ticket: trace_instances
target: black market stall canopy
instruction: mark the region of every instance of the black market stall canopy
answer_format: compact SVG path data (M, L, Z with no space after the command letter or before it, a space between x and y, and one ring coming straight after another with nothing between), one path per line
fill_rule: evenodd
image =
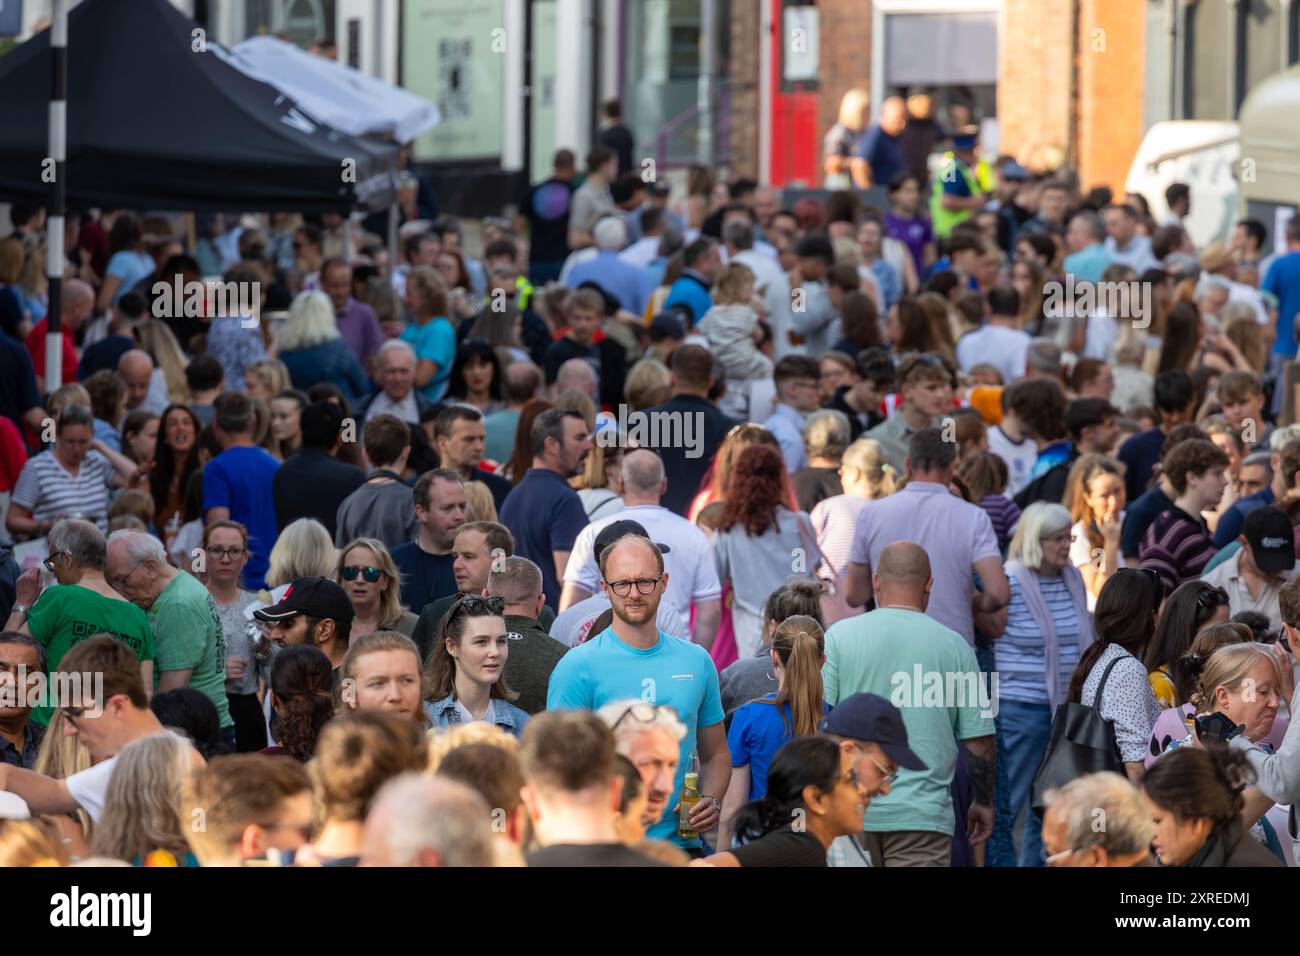
M385 209L395 201L397 148L385 142L355 138L317 121L285 94L237 69L204 36L199 26L164 0L86 0L69 13L66 176L68 203L87 207L216 211L225 210L318 212ZM0 58L0 197L43 202L49 191L47 134L51 65L49 29Z

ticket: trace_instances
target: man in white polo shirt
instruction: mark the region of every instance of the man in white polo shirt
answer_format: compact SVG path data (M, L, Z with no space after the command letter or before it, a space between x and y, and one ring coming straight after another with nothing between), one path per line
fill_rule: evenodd
M944 439L942 429L927 426L911 435L906 463L909 481L904 490L867 504L860 513L851 551L844 596L850 607L861 607L873 596L872 577L885 547L896 541L914 541L926 551L932 565L933 585L926 613L974 644L974 613L992 614L1009 603L1010 593L996 536L986 511L952 494L948 487L955 469L957 445ZM978 573L984 590L976 592L971 572Z
M693 640L706 648L711 646L721 619L721 589L711 547L704 533L691 522L660 505L667 483L662 460L652 449L637 449L625 454L621 467L626 507L616 514L587 525L576 539L565 574L559 607L562 611L597 592L600 575L595 553L596 538L608 524L622 520L635 521L643 527L651 540L660 543L669 577L665 600L684 619L689 620L692 604L695 608L696 618Z
M1274 632L1280 630L1282 623L1279 600L1281 589L1293 577L1296 563L1290 519L1279 509L1269 505L1252 510L1245 518L1238 540L1242 545L1235 554L1201 576L1202 582L1225 589L1229 599L1229 610L1232 615L1252 611L1266 615Z

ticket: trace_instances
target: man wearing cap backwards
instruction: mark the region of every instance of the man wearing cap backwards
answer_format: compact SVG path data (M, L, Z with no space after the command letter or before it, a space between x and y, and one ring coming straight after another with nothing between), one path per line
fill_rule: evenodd
M155 678L151 692L158 693L190 686L208 696L215 705L224 739L234 750L235 732L225 692L226 652L224 633L215 603L205 587L193 576L170 565L160 540L140 531L121 530L109 536L104 574L107 583L128 600L145 611L156 643Z
M564 610L596 592L599 586L600 572L595 554L595 541L609 529L616 529L607 536L607 542L628 533L645 533L659 545L671 581L665 592L665 599L682 618L689 619L692 603L696 609L695 632L673 635L690 639L706 648L711 647L721 619L721 588L711 547L705 534L693 523L661 506L660 501L667 488L664 464L654 450L638 449L625 454L621 466L625 508L615 515L591 523L578 535L567 567L559 607ZM639 528L627 527L634 521Z
M1242 546L1235 554L1200 577L1208 584L1223 588L1229 596L1229 609L1232 616L1244 611L1255 611L1268 617L1272 629L1277 630L1281 627L1279 596L1281 589L1294 575L1295 561L1293 529L1285 513L1275 507L1267 506L1251 511L1244 520L1238 540Z
M670 580L660 550L647 538L631 533L610 544L601 554L601 585L613 608L613 625L563 656L552 672L547 695L547 709L596 709L615 701L638 699L650 705L670 707L686 727L666 816L646 833L652 839L670 839L698 855L702 852L698 838L678 838L678 802L687 772L694 772L694 758L698 755L701 798L690 815L691 826L702 834L712 829L719 819L721 800L731 777L731 760L726 741L717 671L706 649L665 633L656 625L656 615Z
M849 732L842 710L856 694L878 694L901 709L901 722L920 766L909 765L898 753L882 747L893 762L908 770L871 805L864 818L863 844L877 866L949 866L956 820L950 791L957 759L957 740L964 746L976 798L964 823L972 847L985 841L992 831L995 752L993 715L997 696L984 687L974 652L964 638L925 614L933 581L927 553L915 543L903 541L885 546L874 569L873 586L877 609L833 624L826 636L823 672L825 701L833 708L825 731L848 739L881 742L882 736L861 737ZM865 750L862 763L887 773L891 768ZM877 727L889 721L877 716Z
M254 618L270 624L269 637L279 647L294 646L302 644L318 647L329 659L333 668L335 689L339 682L339 668L347 652L355 610L342 586L327 578L309 577L294 580L279 603L253 611Z

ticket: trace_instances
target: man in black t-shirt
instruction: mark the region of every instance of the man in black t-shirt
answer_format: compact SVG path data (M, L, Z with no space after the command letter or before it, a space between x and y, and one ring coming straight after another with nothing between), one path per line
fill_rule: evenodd
M529 279L536 287L558 278L563 264L569 253L568 240L568 224L574 187L572 181L576 174L576 158L571 150L561 149L555 153L552 177L531 187L520 201L520 215L528 224L530 254Z
M618 161L618 175L622 176L633 169L634 140L631 133L623 122L619 100L609 100L604 104L605 124L598 134L598 143L615 153Z
M615 828L613 808L619 805L622 782L615 774L615 742L611 730L590 711L559 710L540 713L525 726L519 755L525 784L520 793L532 822L540 848L525 856L529 867L650 867L666 865L642 855L619 841Z

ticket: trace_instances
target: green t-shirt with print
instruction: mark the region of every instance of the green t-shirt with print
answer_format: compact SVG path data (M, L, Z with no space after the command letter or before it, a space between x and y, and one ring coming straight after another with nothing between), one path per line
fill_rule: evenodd
M141 661L152 660L156 657L155 643L148 618L140 608L125 600L109 598L81 585L53 585L42 592L28 613L27 625L32 637L45 647L48 671L53 672L73 645L91 636L107 633L129 646ZM46 702L33 709L31 720L43 726L48 726L55 701L47 697Z
M148 611L149 623L158 640L155 685L163 672L188 669L192 671L189 686L207 695L216 706L221 727L233 727L225 692L226 670L226 652L224 634L217 608L205 587L194 576L180 570L174 579L164 588Z

